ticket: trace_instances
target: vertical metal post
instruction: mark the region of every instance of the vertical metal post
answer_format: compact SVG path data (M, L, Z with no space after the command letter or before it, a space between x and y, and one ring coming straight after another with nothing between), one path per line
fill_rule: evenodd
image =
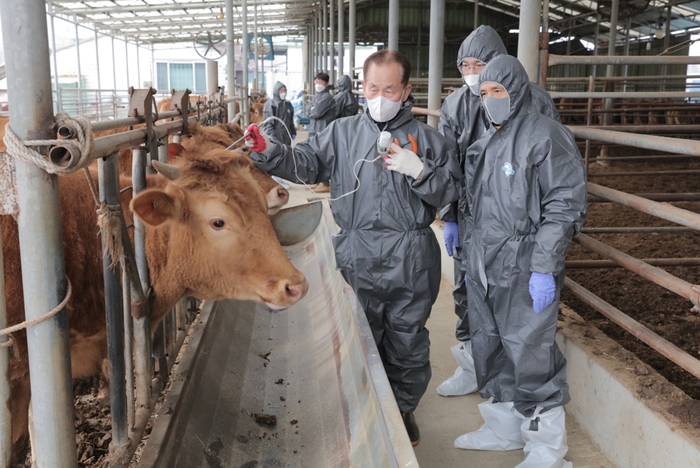
M74 15L73 19L75 26L76 54L77 56L77 97L76 101L77 109L76 115L83 116L83 112L82 91L81 93L82 86L81 79L82 75L81 62L80 47L80 43L78 25L77 19L75 15Z
M122 295L124 326L124 333L125 337L124 346L125 377L127 413L127 423L129 428L133 428L135 424L134 369L133 362L134 357L133 352L133 330L132 317L130 313L131 301L131 285L124 258L121 259L122 280Z
M321 70L328 72L328 58L329 54L328 45L328 33L327 29L328 25L328 0L322 0L321 5L322 3L322 51L323 49L322 58L322 63Z
M399 41L399 0L389 0L388 23L388 49L398 51Z
M356 0L349 0L349 17L348 32L349 54L349 73L352 79L356 76L355 70L356 64L355 50L356 36Z
M133 321L136 400L137 411L144 411L150 413L151 378L153 373L151 363L151 354L150 309L145 317ZM134 246L137 266L142 285L143 291L148 291L150 282L146 253L145 234L145 226L138 218L134 216ZM146 174L147 154L144 148L132 148L132 180L134 197L146 188Z
M112 58L113 83L113 88L116 93L117 88L116 71L116 65L115 50L114 41L114 37L112 34L111 38Z
M112 261L119 261L111 257L106 250L106 236L112 235L103 228L101 232L103 257L104 285L108 345L111 421L112 419L112 443L109 450L113 451L128 442L128 430L126 418L126 402L124 350L124 338L122 300L119 268L111 268ZM107 158L98 158L99 182L99 192L101 200L109 205L116 205L120 204L119 195L119 172L116 154Z
M548 69L548 61L549 29L548 25L549 15L549 0L542 0L542 31L540 35L540 55L539 59L540 67L540 72L538 78L538 83L542 88L546 88L546 84Z
M65 299L67 291L64 261L61 214L57 176L48 174L32 164L17 159L15 163L20 212L17 217L20 245L22 276L24 291L25 317L30 320L45 315ZM27 331L28 356L34 421L43 422L34 426L34 454L38 467L75 467L77 463L67 308L61 312L49 319L30 327ZM10 115L13 130L20 139L56 138L51 129L54 122L51 95L51 82L49 44L44 0L0 0L0 7L5 54Z
M11 349L3 346L0 350L0 387L0 466L7 467L11 466L12 429L11 424L10 399L11 395L9 363ZM0 329L6 328L7 324L3 260L2 249L2 239L0 236ZM8 337L0 335L0 344L8 342Z
M430 7L430 28L429 61L428 105L428 109L435 110L439 110L441 106L441 92L443 73L444 28L445 22L445 0L431 0ZM437 128L438 121L438 117L432 116L428 116L428 125Z
M333 0L330 0L329 7L329 18L330 22L329 31L330 54L329 61L329 68L330 82L335 84L336 80L336 71L335 60L336 56L335 37L335 4Z
M629 55L630 38L631 26L631 17L627 18L626 31L625 43L624 50L624 55L627 56ZM627 92L628 65L626 63L623 68L623 76L625 77L625 81L623 83L623 92ZM661 75L665 75L665 71L663 71Z
M478 20L479 16L479 2L478 0L474 0L474 24L473 28L475 29L478 28L479 24Z
M664 53L668 49L670 44L670 29L672 17L672 6L668 6L667 11L665 25L665 34L663 40ZM665 63L661 68L661 76L667 76L668 68ZM660 89L662 91L666 91L665 79Z
M138 42L135 42L136 50L136 56L137 78L137 83L138 83L137 87L142 87L144 86L141 80L140 63L140 57L139 46ZM152 82L151 87L153 84Z
M311 41L311 34L310 29L307 25L305 38L302 41L302 77L303 83L307 83L308 81L310 62L310 53L309 53Z
M421 60L422 38L422 16L423 18L422 7L421 9L420 20L419 20L417 36L416 52L416 56L415 73L416 77L421 77L421 64L422 66Z
M99 39L97 29L95 29L95 43L96 61L97 83L97 119L100 120L102 116L102 110L101 87L100 71L99 50Z
M588 172L589 165L590 143L590 139L586 139L585 146L585 154L584 159L586 172ZM592 107L593 99L589 98L587 106L587 116L586 125L591 126L592 124ZM594 89L594 76L590 75L589 78L589 82L588 91L593 93Z
M51 29L51 37L52 43L51 48L54 73L54 84L56 96L56 106L57 112L62 112L62 96L59 84L59 76L57 60L57 56L55 36L55 19L53 14L50 15ZM53 9L52 4L49 8Z
M248 41L247 18L247 0L241 0L242 18L243 18L242 25L242 65L243 69L242 76L241 104L242 120L245 128L248 126L250 121L249 116L248 80L249 67L248 62L249 50Z
M256 93L259 89L259 78L258 74L259 70L258 37L257 7L257 0L253 0L254 8L254 43L253 54L255 66L254 72L253 89Z
M338 0L338 67L338 78L344 74L344 36L345 38L344 29L344 0Z
M226 0L226 45L227 67L227 83L228 97L231 98L236 94L235 87L235 56L234 39L233 16L233 0ZM235 102L228 102L228 115L230 121L235 115Z
M125 38L124 40L125 46L125 62L126 80L127 88L133 86L130 80L129 65L128 46L128 42ZM139 86L135 86L135 88L139 88Z
M608 56L615 56L615 50L617 27L619 8L619 0L612 0L612 4L610 28L608 47ZM603 126L607 126L612 124L612 114L613 100L607 97L604 101ZM610 165L610 161L604 161L607 157L608 145L602 145L597 163L604 166ZM606 77L614 77L615 66L611 64L606 66ZM604 91L614 91L614 82L606 80Z
M517 57L524 67L531 81L537 82L538 69L539 32L541 13L541 4L540 0L522 0L520 10L518 45Z
M323 37L322 26L322 10L320 6L316 11L315 40L316 41L315 48L315 64L310 82L310 90L313 90L313 78L318 71L322 70L322 59L323 55L322 44Z
M210 60L206 60L206 90L208 98L211 99L214 93L218 92L218 65L217 61Z
M600 24L602 19L600 14L596 14L596 18L594 38L594 56L597 56L599 52L599 42ZM597 75L597 65L593 65L592 68L591 75L595 78Z

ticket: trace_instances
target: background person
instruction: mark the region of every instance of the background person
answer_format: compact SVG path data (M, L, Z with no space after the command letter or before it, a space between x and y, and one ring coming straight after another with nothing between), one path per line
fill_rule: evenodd
M282 120L282 122L275 119L271 120L264 125L266 132L275 137L276 140L284 144L290 144L296 137L296 129L293 118L294 114L293 104L286 100L287 94L287 87L282 83L278 81L274 84L272 98L265 102L263 114L264 119L274 116Z
M406 57L395 51L383 50L370 55L363 65L363 87L367 102L367 112L332 122L324 131L292 148L277 143L254 125L249 127L247 144L255 151L250 157L263 171L292 180L308 183L331 179L332 213L340 231L333 239L337 266L344 278L353 289L366 315L412 445L418 444L420 435L413 413L426 389L431 376L429 357L429 333L425 326L438 293L441 277L439 244L430 226L435 218L436 208L454 200L459 196L462 172L457 163L452 145L435 130L413 118L410 78L411 66ZM377 143L381 131L391 132L393 154L383 155L378 152Z
M336 118L348 117L357 115L359 108L358 102L356 97L352 92L352 83L351 78L347 75L342 75L338 80L337 91L334 97L334 104L336 112Z

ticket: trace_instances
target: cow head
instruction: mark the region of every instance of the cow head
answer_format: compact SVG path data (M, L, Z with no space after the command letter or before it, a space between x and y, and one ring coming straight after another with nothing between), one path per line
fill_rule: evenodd
M191 134L183 137L181 145L173 143L169 144L169 153L171 162L181 156L188 159L197 154L202 154L215 149L225 148L243 136L243 132L237 124L218 125L213 127L202 127L197 124L191 127ZM250 168L251 174L264 193L268 206L268 214L273 215L289 202L289 192L251 162ZM230 152L250 158L250 151L247 146L243 145Z
M178 283L176 288L188 295L211 300L231 298L264 302L274 308L288 307L302 298L308 290L308 283L302 273L295 268L287 258L274 232L267 211L267 203L252 174L254 165L247 156L223 150L213 150L203 156L184 159L178 167L153 162L156 169L163 172L170 181L161 188L154 188L143 191L132 200L131 209L148 226L147 241L149 248L167 250L157 255L164 258L162 264L151 268L155 286L158 275L171 277L170 282Z

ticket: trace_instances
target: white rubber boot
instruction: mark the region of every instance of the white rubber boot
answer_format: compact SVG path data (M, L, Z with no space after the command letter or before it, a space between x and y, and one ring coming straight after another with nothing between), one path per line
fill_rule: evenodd
M485 422L483 426L476 431L465 434L457 438L454 443L454 447L464 449L494 451L506 451L522 449L525 444L521 435L521 426L523 422L523 416L513 409L513 402L493 403L493 398L477 406Z
M466 341L452 347L451 351L459 365L454 374L437 387L437 393L442 396L457 396L466 395L477 391L478 387L475 372L474 361L472 356L471 341Z
M524 451L526 459L515 467L517 468L572 468L573 464L563 459L568 450L564 408L559 406L540 414L541 407L538 407L532 417L524 420L521 426L521 433L525 444Z

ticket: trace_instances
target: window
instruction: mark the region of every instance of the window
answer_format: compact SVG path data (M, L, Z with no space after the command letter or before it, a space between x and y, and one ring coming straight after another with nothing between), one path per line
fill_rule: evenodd
M189 89L196 93L206 93L206 68L204 63L173 63L159 62L156 64L157 76L157 87L160 92L169 93L172 89L179 90Z

